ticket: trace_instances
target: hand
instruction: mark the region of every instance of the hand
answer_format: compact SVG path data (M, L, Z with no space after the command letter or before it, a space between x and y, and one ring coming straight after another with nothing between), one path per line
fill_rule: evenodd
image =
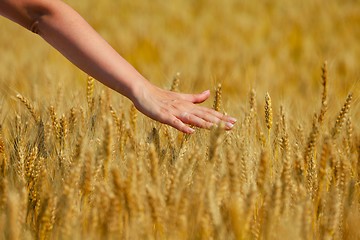
M193 133L195 130L188 125L209 129L215 124L217 125L223 122L225 129L230 130L236 122L235 118L230 117L211 109L197 105L195 104L203 102L211 96L209 90L199 94L185 94L168 91L149 84L141 89L134 101L135 107L145 115L153 119L162 123L167 124L185 133Z
M132 66L124 59L73 9L62 1L0 1L0 13L28 28L37 22L37 27L36 32L50 44L58 50L73 63L89 75L97 79L104 84L127 97L133 101L137 109L149 117L160 122L167 124L185 133L192 133L195 131L189 125L207 129L214 125L223 122L226 129L231 129L236 121L235 119L224 115L214 110L197 105L196 104L204 101L209 97L210 93L208 90L200 94L185 94L177 93L160 89L150 83Z

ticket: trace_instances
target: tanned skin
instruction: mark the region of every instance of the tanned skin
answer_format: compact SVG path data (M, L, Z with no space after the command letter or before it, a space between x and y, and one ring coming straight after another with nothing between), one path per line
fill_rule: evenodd
M130 64L123 58L70 6L59 0L0 0L0 14L42 37L47 42L61 53L74 64L88 74L109 87L130 99L138 110L147 116L162 123L167 124L185 133L193 133L194 129L190 125L202 128L209 128L215 124L223 123L227 129L231 129L235 123L236 119L197 104L203 102L211 95L208 90L198 94L186 94L173 92L161 89L152 84L147 80Z

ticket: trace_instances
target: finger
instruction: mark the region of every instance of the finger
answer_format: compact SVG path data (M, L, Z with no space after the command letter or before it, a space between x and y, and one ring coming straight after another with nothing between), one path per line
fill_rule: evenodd
M193 114L200 118L201 118L208 122L214 123L214 124L223 126L226 130L231 130L236 122L236 119L225 115L218 112L214 110L205 108L199 108L193 112Z
M162 119L162 122L171 126L184 133L192 134L195 130L192 128L188 126L179 119L172 115L168 115L168 116Z
M182 99L189 101L193 103L201 103L208 99L210 95L210 91L208 90L205 91L199 94L181 94Z
M226 115L223 114L222 120L229 123L235 124L237 121L237 119L230 116Z
M203 116L207 115L207 118L213 119L213 117L215 117L219 120L210 120L213 122L217 122L220 120L226 122L228 122L234 124L237 122L237 119L236 119L232 117L221 113L212 109L204 107L198 106L198 107L196 111L197 115Z
M191 113L198 117L205 120L205 121L216 124L218 124L223 120L220 117L215 115L211 112L207 111L207 109L204 110L200 108L198 109L194 109Z
M212 125L215 125L222 126L227 130L229 130L233 128L234 126L234 124L230 122L225 121L213 115L202 112L198 113L194 113L194 115L206 121Z
M184 112L183 114L182 112L178 118L183 122L187 124L193 125L194 126L202 128L209 129L214 125L213 123L205 120L204 119L199 117L195 115L190 113Z

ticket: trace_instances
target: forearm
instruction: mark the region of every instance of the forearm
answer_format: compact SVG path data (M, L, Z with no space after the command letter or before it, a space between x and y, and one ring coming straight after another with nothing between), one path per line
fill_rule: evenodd
M185 124L206 128L210 128L214 124L218 124L222 121L226 123L227 129L231 129L236 121L236 119L224 115L214 110L194 105L204 101L209 97L210 93L208 90L200 94L183 94L162 90L152 85L145 79L102 38L90 26L78 13L60 0L0 0L0 14L16 22L41 36L49 43L58 50L66 57L77 66L90 75L116 91L124 95L133 101L138 110L153 119L174 127L186 133L191 133L195 130Z
M37 33L73 63L85 72L97 79L109 87L122 94L134 101L137 88L147 82L136 70L113 49L84 19L75 11L63 2L56 0L44 1L37 1L37 5L19 6L19 9L26 9L26 11L22 12L15 8L7 11L10 18L22 25Z

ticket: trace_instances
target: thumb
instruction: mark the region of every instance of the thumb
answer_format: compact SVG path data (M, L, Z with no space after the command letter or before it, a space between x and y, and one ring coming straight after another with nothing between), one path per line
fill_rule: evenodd
M189 101L193 103L201 103L208 99L210 95L210 91L208 90L205 91L199 94L183 94L185 100Z

